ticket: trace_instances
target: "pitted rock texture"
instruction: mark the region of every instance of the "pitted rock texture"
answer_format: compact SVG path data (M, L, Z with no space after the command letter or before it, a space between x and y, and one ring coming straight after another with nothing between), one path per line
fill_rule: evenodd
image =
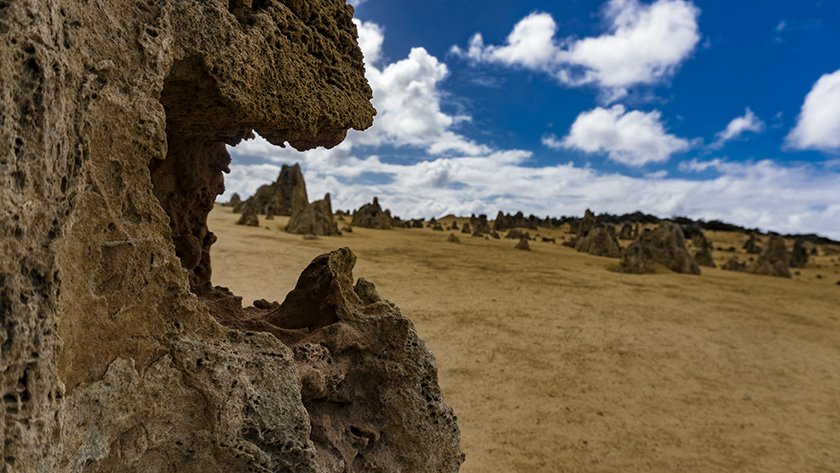
M441 401L434 358L425 348L410 322L401 315L398 308L378 295L373 284L359 277L354 286L352 272L356 259L350 249L344 248L318 257L303 272L295 288L281 304L258 301L254 307L242 309L237 299L218 309L217 317L226 325L244 330L269 332L285 342L295 354L295 365L301 384L301 396L312 423L312 441L316 449L318 462L328 471L389 472L457 472L462 459L458 446L458 429L452 410Z
M332 210L330 194L328 192L323 199L308 204L304 209L293 215L286 227L286 231L291 233L304 235L309 234L325 236L341 235L341 234L334 219Z
M272 184L260 186L254 194L244 202L244 206L252 208L259 214L268 214L284 216L293 216L302 211L309 203L304 178L299 164L297 163L292 166L283 165L276 181Z
M377 197L374 197L372 203L365 204L353 213L351 224L358 227L378 229L390 229L392 220L390 212L381 208Z
M0 436L5 470L15 473L377 471L363 462L382 464L381 471L456 471L461 460L453 417L440 399L432 358L397 309L385 302L364 304L349 312L360 319L349 325L360 337L329 336L342 322L311 332L309 343L325 346L348 383L314 392L305 374L298 350L283 343L289 333L306 335L307 331L280 329L249 333L220 325L212 316L242 310L237 297L211 284L210 250L215 238L206 226L206 216L221 189L230 158L225 148L256 132L275 144L304 149L339 144L349 128L367 129L374 115L350 7L340 0L72 1L0 1L0 187L0 398ZM357 283L352 302L372 300L369 285ZM319 320L328 298L304 307L315 310L300 320ZM359 340L359 349L340 344L345 339ZM351 413L339 412L344 404L361 406ZM367 376L379 385L350 382ZM374 421L367 418L372 406L379 406Z
M670 222L663 222L653 231L645 231L637 240L624 250L622 260L617 270L621 272L640 274L655 272L657 263L677 273L692 274L699 275L700 271L698 265L686 248L684 234L680 226Z

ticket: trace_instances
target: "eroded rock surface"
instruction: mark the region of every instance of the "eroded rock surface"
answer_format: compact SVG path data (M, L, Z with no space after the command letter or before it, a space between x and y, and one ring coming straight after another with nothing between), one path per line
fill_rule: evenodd
M433 360L408 323L391 304L376 300L370 284L329 283L331 291L315 291L319 279L302 278L311 294L294 317L297 329L264 322L249 333L219 324L213 316L247 313L236 296L211 284L210 249L216 239L205 224L231 160L225 148L257 132L272 143L302 149L339 144L349 128L367 129L374 115L350 7L340 0L122 1L0 1L0 145L0 334L0 442L5 470L17 473L68 472L235 472L456 471L461 461L454 419L439 397ZM264 300L250 309L256 315L276 308ZM320 364L328 355L334 361L329 368Z
M699 227L691 230L691 238L692 245L695 249L694 258L698 265L712 268L716 268L712 251L713 251L713 246Z
M478 216L472 215L469 222L472 227L473 235L476 236L482 236L486 234L490 233L491 230L488 221L487 217L484 213Z
M374 197L372 202L364 205L353 213L352 221L352 225L365 228L382 229L390 229L392 219L389 211L382 209L380 205L377 197Z
M531 251L530 245L528 239L525 238L521 238L515 247L515 249L527 251Z
M527 219L521 211L512 215L503 213L502 211L499 211L494 222L493 227L494 231L502 231L517 228L526 228L534 230L537 230L540 222L538 218L531 214Z
M742 249L743 249L749 254L759 254L763 251L757 238L755 234L751 233L747 241L742 245Z
M434 358L425 348L410 322L402 316L396 306L380 297L372 283L361 278L354 284L352 270L357 259L349 249L344 248L318 257L303 272L295 288L281 304L261 302L248 309L230 303L216 314L224 324L244 330L268 332L283 340L295 354L295 365L301 384L301 396L312 423L312 438L318 462L328 471L344 471L345 465L358 472L456 472L462 459L458 446L458 429L452 411L443 403L436 383L437 373Z
M616 258L620 258L622 254L622 250L615 233L614 227L611 225L598 224L584 231L586 233L579 233L574 241L574 247L577 251L597 256Z
M268 214L284 216L293 216L302 211L309 204L304 178L299 164L297 163L291 166L283 165L276 181L271 184L260 186L252 197L246 200L244 205L253 209L259 214Z
M524 232L518 229L512 229L505 235L505 239L511 239L522 240L520 239L531 240L532 238L529 231Z
M330 194L328 192L323 199L310 203L302 210L292 216L286 228L288 232L302 235L309 234L327 236L340 235L338 226L334 219L332 210Z
M677 273L694 274L700 274L700 270L696 262L686 248L684 234L680 226L670 222L663 222L653 231L646 231L624 251L621 263L617 269L622 272L640 274L656 272L656 265L659 264Z
M732 256L726 261L722 267L723 270L744 272L747 271L747 264L742 262L736 257Z
M259 218L254 208L250 205L246 205L240 217L237 221L237 225L250 226L254 227L259 226ZM178 253L178 256L181 257L182 261L184 260L182 254ZM184 265L188 269L193 269L188 265ZM177 249L177 242L176 244L176 251Z
M576 227L576 236L567 244L577 251L590 254L596 256L619 258L622 256L622 249L616 235L614 226L600 223L590 209L586 209L585 214Z
M809 251L805 241L801 239L797 239L794 243L791 253L790 262L790 267L795 268L803 268L807 266L809 259Z
M242 200L239 194L237 193L233 193L231 197L227 203L225 205L230 207L234 207L234 208L242 204Z
M584 235L591 229L598 225L598 221L594 214L590 209L586 209L584 216L579 222L572 226L572 233L579 235Z
M756 261L749 269L749 271L756 274L780 277L791 278L790 267L790 257L787 251L784 239L776 235L772 235L768 241L767 246L759 256Z
M632 224L628 223L623 223L620 230L618 238L621 240L634 240L637 236L637 230Z

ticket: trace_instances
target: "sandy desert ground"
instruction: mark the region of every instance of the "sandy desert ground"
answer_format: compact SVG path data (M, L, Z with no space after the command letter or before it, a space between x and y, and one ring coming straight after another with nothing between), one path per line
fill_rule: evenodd
M823 256L790 280L703 268L702 277L666 273L638 276L608 271L618 260L588 256L558 244L532 242L532 252L515 251L513 240L486 240L457 233L462 243L446 243L447 234L426 229L367 230L357 227L353 233L310 241L281 231L287 219L261 220L262 227L239 227L229 208L217 207L210 215L209 227L220 238L212 253L215 284L228 286L248 303L255 299L283 300L304 267L318 254L347 245L359 256L355 274L375 282L381 295L398 304L436 355L443 393L459 418L466 460L462 472L840 472L840 284L840 255ZM711 232L714 247L739 246L746 236ZM559 236L564 232L543 230L540 234ZM715 252L720 263L731 254Z

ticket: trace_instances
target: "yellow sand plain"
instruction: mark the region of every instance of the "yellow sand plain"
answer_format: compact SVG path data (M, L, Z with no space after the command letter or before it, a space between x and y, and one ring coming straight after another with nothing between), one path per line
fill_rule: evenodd
M532 252L517 251L512 240L486 240L459 233L461 244L445 242L449 232L398 229L386 231L356 228L353 233L310 241L280 231L287 219L261 220L261 228L237 226L229 208L218 207L210 214L209 227L220 238L212 251L214 284L228 286L248 302L260 298L282 301L304 267L317 255L347 245L359 257L355 275L374 281L381 295L398 304L436 355L444 398L458 414L466 460L462 472L840 472L840 285L840 255L820 257L791 280L703 268L701 277L666 273L638 276L608 271L618 261L581 254L558 244L531 242ZM709 232L715 247L741 246L745 235ZM541 235L564 236L564 232L543 230ZM720 263L732 254L715 252Z

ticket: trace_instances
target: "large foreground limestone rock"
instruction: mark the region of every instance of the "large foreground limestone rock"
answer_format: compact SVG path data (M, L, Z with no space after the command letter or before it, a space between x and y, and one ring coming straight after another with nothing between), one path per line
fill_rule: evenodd
M356 259L349 249L343 248L316 258L302 273L295 288L281 304L261 301L254 307L242 309L240 299L220 291L216 293L221 300L210 310L226 325L249 331L272 333L289 346L294 354L295 368L301 383L301 396L312 425L311 437L316 450L315 459L328 471L344 471L345 465L358 472L442 472L457 471L461 461L453 413L443 402L436 382L437 372L434 359L417 335L411 323L401 315L397 307L379 296L372 283L361 278L354 283L352 272Z
M0 299L0 436L4 471L19 473L222 472L456 471L461 461L456 424L440 398L433 359L396 307L377 298L368 282L350 283L351 255L342 252L315 260L323 270L307 270L275 325L269 321L248 332L225 326L239 314L273 310L273 303L242 310L236 297L211 283L210 249L216 238L205 225L231 159L225 149L256 132L271 142L301 149L339 144L349 128L365 129L374 116L350 8L341 0L70 1L0 1Z

